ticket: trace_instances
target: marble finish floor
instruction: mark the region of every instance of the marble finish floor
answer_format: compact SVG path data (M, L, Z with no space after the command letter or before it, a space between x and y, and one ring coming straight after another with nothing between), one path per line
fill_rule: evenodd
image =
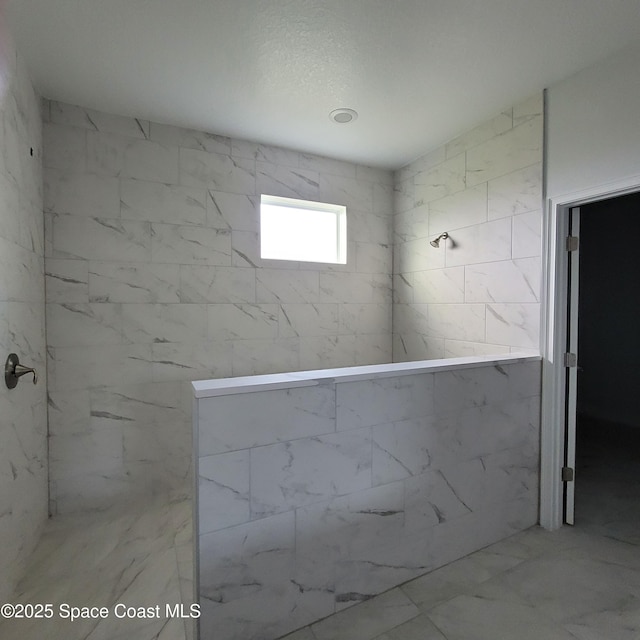
M587 428L579 435L576 486L576 526L550 532L534 527L287 636L286 640L636 640L640 637L640 445L640 434L607 431L597 430L591 434Z
M162 640L192 640L192 622L177 618L139 619L115 618L113 608L117 602L138 607L150 607L158 605L186 603L186 610L193 599L191 501L183 496L157 496L142 503L114 507L106 511L53 518L48 522L40 542L31 558L28 569L10 603L52 603L56 616L46 620L0 620L0 639L5 640ZM108 618L70 621L57 615L62 603L79 607L108 607L111 612Z

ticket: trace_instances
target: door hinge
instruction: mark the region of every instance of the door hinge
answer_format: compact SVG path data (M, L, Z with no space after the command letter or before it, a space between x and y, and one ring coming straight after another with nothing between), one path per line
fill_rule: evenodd
M571 235L566 238L566 249L569 253L570 252L578 250L579 246L579 237L577 236L571 236Z
M562 478L562 482L570 482L574 481L574 469L570 467L564 467L562 468L562 472L561 476Z
M569 368L573 368L577 367L577 354L568 352L564 354L564 366Z

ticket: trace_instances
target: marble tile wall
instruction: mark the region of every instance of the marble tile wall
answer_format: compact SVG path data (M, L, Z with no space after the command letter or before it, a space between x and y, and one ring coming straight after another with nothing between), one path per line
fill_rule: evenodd
M202 609L201 640L270 640L359 602L536 523L538 512L540 361L521 360L506 364L480 364L474 368L345 382L321 379L317 385L199 399L194 425L199 447L198 480L199 593Z
M6 601L32 552L47 516L47 441L44 279L41 154L42 146L40 103L33 90L22 57L9 49L8 43L3 42L1 55L7 52L7 59L0 60L0 196L0 358L3 366L8 353L15 352L23 363L35 367L40 375L37 387L26 376L12 391L6 388L3 377L0 387L0 544L0 601Z
M44 102L44 203L46 234L47 332L50 374L49 403L52 509L61 513L104 504L119 496L174 487L187 479L190 459L190 398L183 388L191 380L391 361L392 173L288 150L95 111L56 102ZM333 202L348 206L348 265L325 265L260 260L258 204L260 193Z
M511 108L401 169L395 173L395 210L393 354L395 361L415 360L515 352L539 352L541 273L543 99L540 94ZM429 241L445 230L452 236L437 249L430 246Z

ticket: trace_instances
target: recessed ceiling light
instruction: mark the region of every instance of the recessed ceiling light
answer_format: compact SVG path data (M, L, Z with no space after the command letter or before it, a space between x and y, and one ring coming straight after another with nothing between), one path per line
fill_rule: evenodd
M340 108L332 111L329 115L330 119L339 124L344 124L352 122L356 120L358 116L358 114L355 110L347 108Z

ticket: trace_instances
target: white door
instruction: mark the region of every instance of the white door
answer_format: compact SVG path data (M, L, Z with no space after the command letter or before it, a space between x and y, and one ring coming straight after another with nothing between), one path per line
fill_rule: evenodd
M565 519L566 524L574 525L575 496L576 425L577 405L578 312L579 290L579 234L580 210L578 206L570 210L569 230L570 236L567 242L567 249L569 253L569 281L567 355L566 365L567 369L565 453L565 466L563 470L564 492L565 499L564 503Z

